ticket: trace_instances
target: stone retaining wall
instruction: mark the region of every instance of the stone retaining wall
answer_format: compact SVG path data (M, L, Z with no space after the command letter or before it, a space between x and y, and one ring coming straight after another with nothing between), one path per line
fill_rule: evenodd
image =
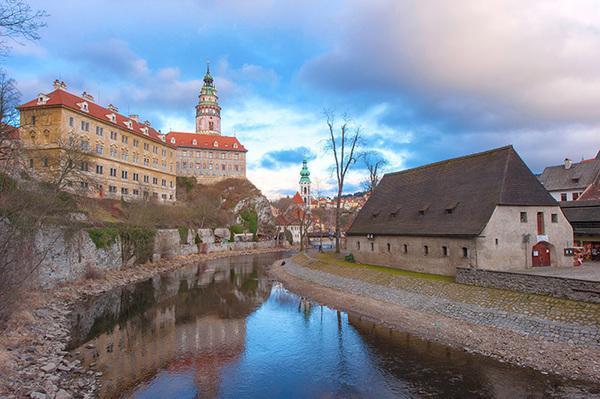
M555 297L596 303L600 303L600 282L589 281L557 277L527 274L523 273L496 271L458 267L456 270L455 282L459 283L478 286L512 290L520 292L547 295Z
M118 236L114 243L105 248L97 248L86 229L74 231L59 227L48 227L39 231L35 238L35 246L38 253L45 255L43 261L37 271L37 284L47 288L52 287L61 282L75 280L83 277L88 269L101 270L119 269L123 267L120 240ZM178 229L158 229L154 239L154 253L151 261L156 261L194 254L230 251L239 251L256 249L273 248L277 246L277 241L245 242L229 242L215 243L215 233L210 229L189 230L187 240L182 242ZM228 235L229 229L218 229L220 236ZM195 243L196 235L200 238L201 242L200 246Z

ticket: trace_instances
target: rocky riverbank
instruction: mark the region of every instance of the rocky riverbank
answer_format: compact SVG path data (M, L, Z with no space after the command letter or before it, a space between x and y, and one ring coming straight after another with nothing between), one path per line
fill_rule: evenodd
M571 320L574 315L561 314L551 299L544 297L533 298L534 305L548 301L548 310L519 309L519 304L515 303L510 310L501 309L501 304L473 304L473 296L499 297L502 302L503 291L490 289L488 296L482 287L472 288L449 282L425 282L421 279L386 275L379 284L372 277L379 272L371 270L362 270L367 276L363 278L359 268L348 273L343 266L327 265L299 254L292 259L287 259L284 265L277 261L269 272L271 277L281 282L289 289L325 305L363 317L378 323L456 348L494 358L501 361L573 379L600 384L600 343L598 336L600 325L590 318L580 324ZM465 301L461 301L451 292L456 289L465 290ZM567 303L566 306L578 307L579 303ZM513 293L506 291L506 295L513 297Z
M190 264L218 258L290 250L281 248L268 248L255 250L183 256L172 260L146 264L139 267L109 271L93 279L81 280L66 284L51 290L34 292L27 296L19 310L13 315L6 330L0 334L0 398L25 398L50 399L93 398L98 387L98 378L102 374L92 369L86 369L65 350L70 340L69 315L74 304L80 300L102 294L114 288L146 279L156 274L176 269Z

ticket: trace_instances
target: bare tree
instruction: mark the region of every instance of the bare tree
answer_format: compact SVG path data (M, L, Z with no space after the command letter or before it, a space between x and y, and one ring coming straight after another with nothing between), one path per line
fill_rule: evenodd
M18 133L17 128L19 121L19 116L16 108L20 99L20 94L16 86L16 82L12 79L8 77L4 71L0 69L0 165L5 173L14 169L14 164L18 159L18 142L17 137Z
M57 140L57 145L58 157L49 157L48 161L49 173L48 180L57 192L67 189L74 191L86 191L90 189L96 189L98 182L91 170L91 151L88 139L79 139L72 135L66 140L61 139Z
M340 253L340 218L341 198L347 173L352 165L356 163L358 156L357 151L361 132L359 127L352 128L350 125L350 120L345 116L342 124L339 128L339 133L336 132L335 119L332 112L325 111L326 120L329 130L329 139L327 147L332 153L334 158L337 183L337 190L335 220L335 235L336 253Z
M312 215L309 208L304 207L298 207L296 211L297 221L299 222L300 230L300 250L304 251L306 246L308 245L308 232L311 227L313 223Z
M388 162L379 151L369 151L361 154L361 159L364 165L367 169L368 175L362 183L365 190L372 194L381 179L383 170L388 164Z
M16 41L20 39L32 40L36 40L40 39L39 30L47 25L44 20L48 15L44 10L33 10L29 4L23 0L2 0L0 3L0 37L5 38L9 38ZM0 43L0 54L6 55L8 51L8 45L4 39Z

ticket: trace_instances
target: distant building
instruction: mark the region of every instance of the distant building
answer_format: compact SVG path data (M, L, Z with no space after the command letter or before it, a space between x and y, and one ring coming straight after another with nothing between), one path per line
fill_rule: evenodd
M600 200L587 201L585 200L579 200L577 201L561 202L561 207L566 217L573 227L575 245L579 247L583 247L584 260L600 261Z
M540 181L556 201L573 201L577 200L589 189L595 184L598 184L600 180L600 150L595 158L586 160L576 163L567 158L562 165L546 167L543 172L539 177Z
M166 134L165 141L177 148L177 154L176 167L178 176L194 177L198 182L213 182L227 178L246 178L246 148L240 143L236 137L221 135L221 108L218 102L217 91L208 66L199 97L199 101L196 107L196 132L170 132Z
M310 208L312 204L311 183L310 176L310 172L307 165L307 161L308 160L304 159L300 173L299 187L300 191L299 192L305 207Z
M573 245L573 231L558 204L548 193L521 159L512 146L508 146L399 172L386 174L371 197L360 211L347 233L347 249L355 255L356 261L444 275L454 275L457 267L466 267L499 270L521 269L536 266L561 266L571 264L572 259L565 255L564 249Z

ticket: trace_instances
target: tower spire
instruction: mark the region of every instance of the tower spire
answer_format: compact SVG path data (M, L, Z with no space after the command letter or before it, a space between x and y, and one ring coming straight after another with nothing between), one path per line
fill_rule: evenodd
M200 92L198 104L196 106L196 133L220 135L220 113L221 109L218 103L217 91L214 84L214 80L210 73L210 61L207 60L206 65L206 72L202 82L204 82Z

